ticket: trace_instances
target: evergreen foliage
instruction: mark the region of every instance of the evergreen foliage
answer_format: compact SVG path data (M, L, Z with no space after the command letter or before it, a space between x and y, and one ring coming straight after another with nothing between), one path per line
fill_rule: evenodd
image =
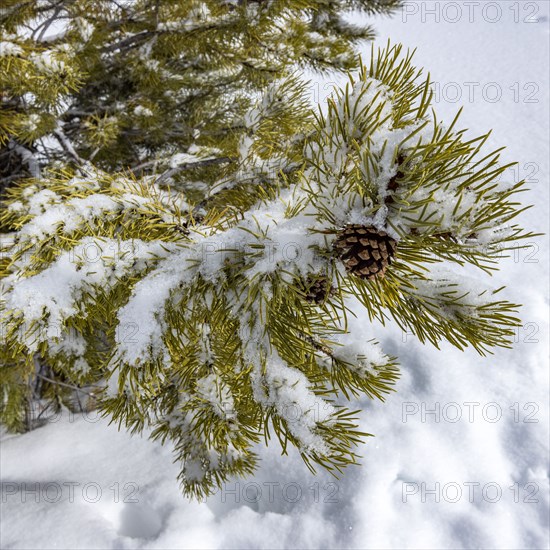
M399 0L143 0L116 2L112 0L46 0L38 2L5 0L0 15L0 72L2 76L2 122L0 126L0 162L2 183L10 182L21 174L36 176L38 167L71 160L75 165L89 160L104 170L131 170L141 176L170 168L186 170L186 192L190 193L189 182L194 180L200 188L231 158L238 157L237 145L247 130L242 118L257 93L292 69L344 70L358 65L354 44L374 36L370 26L349 24L345 18L346 12L384 13L397 6ZM210 163L192 167L195 157L210 158ZM276 122L287 128L292 112ZM53 148L48 139L58 140L62 147ZM173 155L181 154L179 164Z
M276 437L283 450L295 445L312 471L319 465L336 473L357 460L357 446L364 437L345 401L362 394L383 400L398 377L397 362L364 333L351 334L347 321L355 297L375 322L393 321L425 342L447 341L462 349L470 345L483 355L496 346L508 347L518 324L516 306L499 297L501 292L464 277L463 268L468 265L490 274L504 252L529 235L513 222L522 208L516 198L524 183L504 184L499 151L486 152L487 135L473 138L457 128L458 117L446 127L432 111L430 85L399 45L376 49L343 89L334 91L326 110L313 111L307 102L307 83L297 76L296 67L349 69L357 60L352 46L372 32L343 23L343 8L383 11L395 2L369 1L302 2L137 2L113 11L111 2L8 3L1 20L13 50L0 58L8 78L8 116L2 124L6 150L24 147L39 170L8 189L0 219L9 232L1 241L2 421L13 429L24 429L26 404L38 378L47 382L61 405L75 386L91 392L106 416L135 433L151 428L153 438L171 444L181 467L180 481L186 494L202 498L231 476L251 474L257 465L256 445ZM392 261L376 277L362 278L349 271L336 241L346 226L364 227L392 241ZM19 78L33 56L68 44L64 86L53 80L43 102L30 90L40 82ZM36 38L14 39L18 26L36 15L41 6L69 16L68 34L43 46ZM43 117L31 134L24 122L34 114ZM61 147L48 148L45 137L56 136Z

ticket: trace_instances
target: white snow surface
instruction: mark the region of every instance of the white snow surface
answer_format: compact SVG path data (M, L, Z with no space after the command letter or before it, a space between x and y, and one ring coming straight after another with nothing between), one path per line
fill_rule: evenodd
M422 344L392 325L370 329L366 313L357 307L358 317L352 320L354 332L367 327L368 337L377 336L386 352L400 357L403 377L385 404L362 398L351 405L360 412L362 430L374 434L362 447L362 466L351 468L338 480L323 472L313 477L293 448L285 458L274 440L268 449L259 448L260 467L255 476L231 482L204 503L190 502L181 497L169 448L120 431L95 417L62 417L22 436L0 435L1 517L0 548L211 548L532 549L549 548L549 494L548 236L533 239L531 247L502 262L501 271L493 277L492 286L509 285L504 296L521 304L522 323L513 350L500 350L488 359L444 345L440 351ZM530 189L522 201L536 206L521 216L526 228L549 235L548 156L549 3L540 2L441 2L410 2L392 18L375 19L380 46L389 38L417 50L415 62L429 70L439 94L435 106L439 118L450 122L460 104L465 105L462 122L475 136L493 127L492 146L507 145L504 161L520 160L519 170L507 172L512 179L530 178ZM332 83L318 80L312 84L312 96L323 102Z

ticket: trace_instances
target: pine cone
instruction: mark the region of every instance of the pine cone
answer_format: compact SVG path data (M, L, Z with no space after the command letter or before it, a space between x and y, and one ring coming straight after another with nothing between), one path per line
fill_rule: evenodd
M334 294L334 289L325 277L317 278L308 277L306 281L303 284L303 289L306 301L317 304L322 304L326 300L328 296Z
M379 231L374 227L351 224L344 227L338 234L333 246L338 256L344 262L347 272L365 279L371 279L376 277L383 278L387 269L394 257L397 246L397 242L383 231Z

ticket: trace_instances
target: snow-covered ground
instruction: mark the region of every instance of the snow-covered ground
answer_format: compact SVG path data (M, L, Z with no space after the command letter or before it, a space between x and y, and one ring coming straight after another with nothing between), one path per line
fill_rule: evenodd
M500 351L487 359L446 346L439 350L423 346L394 327L370 329L365 317L355 320L380 339L386 351L401 357L403 378L385 404L361 400L363 430L376 435L365 444L363 466L350 469L339 481L323 473L313 477L295 453L281 459L277 445L261 451L262 463L256 477L230 483L205 503L188 502L180 495L169 450L142 438L130 436L94 417L76 418L67 416L23 436L2 436L0 472L2 486L0 548L289 548L540 549L549 547L549 492L548 237L539 237L530 248L503 262L501 272L494 276L494 285L508 284L507 298L522 304L523 325L513 350ZM536 205L521 220L531 230L549 234L549 111L549 6L548 2L406 2L403 12L390 19L375 20L381 45L388 39L417 49L416 63L432 72L439 116L449 121L461 104L465 106L461 124L477 134L493 128L492 145L507 145L505 160L520 160L519 169L508 177L530 179L530 189L523 201ZM312 96L322 101L328 92L327 80L312 85Z

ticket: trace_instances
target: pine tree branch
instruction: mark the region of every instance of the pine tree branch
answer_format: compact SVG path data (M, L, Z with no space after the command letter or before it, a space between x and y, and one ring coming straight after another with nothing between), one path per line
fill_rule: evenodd
M228 163L233 162L237 159L233 158L227 157L217 157L215 158L208 158L199 160L192 162L184 162L164 172L156 179L156 183L159 184L163 183L177 174L185 170Z
M79 387L65 382L61 382L60 380L56 380L39 373L36 373L37 378L44 380L52 384L68 388L76 391L80 393L83 393L91 397L96 397L97 394L87 391Z
M59 123L53 133L56 138L66 153L68 153L73 160L80 166L84 166L87 162L79 156L76 150L69 139L65 134L62 126Z
M524 184L506 186L499 182L498 151L490 156L481 151L488 137L468 139L455 120L443 127L432 110L430 86L399 46L373 50L369 61L327 100L327 108L313 114L305 82L289 72L295 67L354 66L356 37L368 31L343 24L341 14L350 7L384 9L384 0L334 0L317 7L314 22L310 4L290 0L262 3L261 16L252 22L246 5L230 11L207 2L214 15L193 2L160 0L118 5L120 13L83 0L72 0L69 17L79 17L62 50L14 37L0 61L10 95L21 99L2 119L2 133L15 143L42 143L21 152L24 175L43 164L47 177L29 179L11 189L1 206L0 223L11 235L0 243L0 327L6 344L0 347L0 378L9 398L0 404L0 417L21 428L28 405L28 383L36 371L28 358L42 356L52 371L38 373L48 390L62 397L55 384L77 392L100 378L108 378L110 392L100 392L101 406L111 419L133 432L151 428L153 436L174 445L186 494L202 497L229 477L253 472L258 461L253 448L273 432L283 449L295 445L308 465L339 471L358 460L354 450L362 438L352 412L331 402L335 396L383 398L397 378L396 364L371 341L348 333L347 316L362 304L364 321L392 322L435 346L445 340L461 349L469 345L482 353L507 344L516 326L515 305L495 296L501 289L480 290L459 273L444 273L440 265L492 267L498 246L512 247L527 235L513 221L522 208L516 198ZM42 31L63 4L51 3L40 19L30 3L9 16L9 27ZM9 170L14 158L2 150L0 160ZM131 165L148 174L141 178L126 171ZM180 173L182 185L166 185ZM51 131L56 112L63 120Z
M41 177L41 171L40 166L38 162L34 153L29 149L21 144L13 142L10 142L9 148L10 146L21 157L22 161L27 167L31 176L38 179Z

